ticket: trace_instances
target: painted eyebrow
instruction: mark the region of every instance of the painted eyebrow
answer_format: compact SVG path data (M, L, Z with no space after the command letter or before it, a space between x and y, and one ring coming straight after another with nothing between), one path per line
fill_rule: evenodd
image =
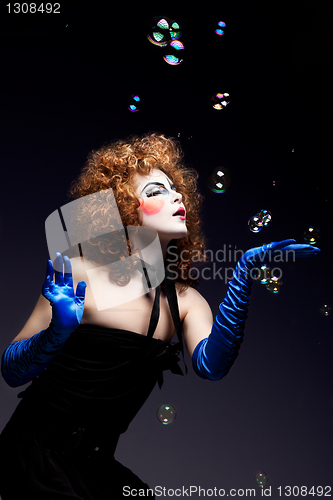
M166 186L162 183L158 182L150 182L146 184L142 190L141 193L145 190L144 189L150 185L156 185L164 187ZM169 180L170 188L175 190L176 189L174 184L170 183L170 182Z

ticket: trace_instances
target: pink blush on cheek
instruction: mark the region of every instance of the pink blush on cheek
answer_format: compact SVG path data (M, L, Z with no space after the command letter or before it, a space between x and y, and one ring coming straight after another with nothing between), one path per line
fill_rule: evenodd
M150 197L152 198L147 198L143 200L140 200L140 205L142 210L145 215L154 215L160 212L164 205L164 201L155 197Z

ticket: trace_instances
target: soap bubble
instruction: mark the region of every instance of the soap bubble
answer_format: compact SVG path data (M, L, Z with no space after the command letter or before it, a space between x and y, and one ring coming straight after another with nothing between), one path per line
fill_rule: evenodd
M271 268L265 264L264 264L259 268L254 268L251 272L251 277L256 280L261 282L259 283L266 285L268 284L268 283L271 278Z
M176 40L180 38L182 35L182 31L181 27L179 23L175 21L173 21L171 25L170 32L170 36L172 40Z
M218 193L224 193L229 187L231 183L231 176L229 170L225 167L217 167L212 170L208 176L207 181L209 187L213 192Z
M177 411L176 410L172 405L165 404L161 406L157 410L156 414L157 418L163 425L167 425L173 422L175 419L177 415Z
M260 231L261 231L262 227L261 221L257 215L252 217L251 217L248 222L249 229L253 232L256 233Z
M168 18L155 17L152 22L147 37L150 42L155 45L161 47L166 47L171 41L179 39L182 35L182 31L180 26L178 22L172 21Z
M268 210L260 210L257 215L259 217L259 221L258 225L262 225L267 226L271 223L272 215L270 211Z
M229 103L230 99L230 95L227 93L217 93L212 96L211 100L213 108L219 110L224 109Z
M226 26L226 25L223 21L219 21L218 23L218 27L215 31L215 33L219 35L223 35L224 33L224 29Z
M130 103L128 107L128 109L132 112L136 112L140 110L141 102L141 100L139 96L137 95L132 95L130 98Z
M266 285L266 287L270 292L274 293L278 293L281 289L283 285L283 283L279 278L275 277L271 277L271 278Z
M258 486L263 487L267 484L269 478L268 477L266 473L262 472L259 472L254 475L255 482Z
M331 305L325 304L322 307L321 305L320 311L322 315L327 316L331 313L332 308Z
M309 226L304 232L304 241L309 244L314 245L316 244L321 235L319 229L313 226Z
M184 50L184 46L182 42L181 42L177 40L169 43L166 50L166 54L162 57L168 64L173 65L178 65L183 62L182 55L182 51Z

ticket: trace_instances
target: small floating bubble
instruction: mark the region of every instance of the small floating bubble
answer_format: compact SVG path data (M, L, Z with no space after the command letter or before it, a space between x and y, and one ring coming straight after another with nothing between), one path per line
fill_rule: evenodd
M259 472L254 475L255 482L258 486L263 487L267 484L268 480L269 479L267 474L263 472Z
M177 411L176 410L173 406L168 404L164 404L159 407L156 413L157 418L163 425L167 425L173 422L175 419L177 415Z
M270 292L274 293L278 293L281 289L283 285L283 283L280 279L276 277L272 277L268 282L266 286L266 287Z
M222 21L220 21L216 24L218 24L218 28L216 28L215 33L218 35L224 35L225 32L224 29L226 26L226 24Z
M131 112L136 112L140 110L141 104L141 100L139 96L137 95L132 95L130 98L130 102L128 108Z
M309 226L304 232L304 241L309 244L314 245L316 244L321 235L319 229L313 226Z
M270 211L268 210L262 210L257 214L258 218L259 216L260 224L257 225L262 225L267 226L271 223L272 217L272 215Z
M258 216L257 215L252 217L251 217L248 222L248 225L251 232L257 233L261 231L262 229L262 225L260 220Z
M331 305L325 304L322 307L321 305L320 311L322 315L327 316L331 313L332 308Z
M259 268L254 268L251 272L252 275L254 280L260 281L261 284L267 285L269 281L271 278L271 268L265 264L264 264Z
M217 93L212 96L211 100L213 108L219 110L224 109L230 102L230 97L229 93Z

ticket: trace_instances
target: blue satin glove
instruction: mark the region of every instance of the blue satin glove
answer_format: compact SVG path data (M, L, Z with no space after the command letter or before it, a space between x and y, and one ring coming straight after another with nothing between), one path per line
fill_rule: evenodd
M266 263L275 257L303 257L316 255L320 252L319 248L308 245L292 244L296 241L292 239L279 242L275 242L248 250L238 262L232 280L229 284L226 297L219 307L219 313L216 317L209 337L199 342L192 355L192 362L195 372L202 378L212 380L219 380L227 374L238 355L239 348L243 340L243 334L248 307L252 282L251 271L260 264Z
M55 267L61 270L61 271L54 270L51 259L48 262L46 276L42 289L43 296L48 299L52 307L52 317L50 327L56 336L63 339L65 341L68 337L77 327L81 322L84 310L85 291L86 285L85 281L80 281L77 286L76 297L74 293L71 263L67 256L62 257L61 253L57 253L57 257L55 263ZM54 273L55 279L53 282L53 274ZM62 271L64 266L64 274Z
M11 343L2 355L1 372L6 382L12 387L20 386L30 381L42 372L61 348L70 335L80 323L83 316L86 284L83 280L78 283L75 297L73 286L71 263L67 256L62 257L58 252L55 264L58 269L62 269L64 264L64 273L53 269L52 261L48 260L46 279L42 288L42 295L49 300L52 307L52 318L49 327L30 338ZM56 277L53 282L53 273Z

